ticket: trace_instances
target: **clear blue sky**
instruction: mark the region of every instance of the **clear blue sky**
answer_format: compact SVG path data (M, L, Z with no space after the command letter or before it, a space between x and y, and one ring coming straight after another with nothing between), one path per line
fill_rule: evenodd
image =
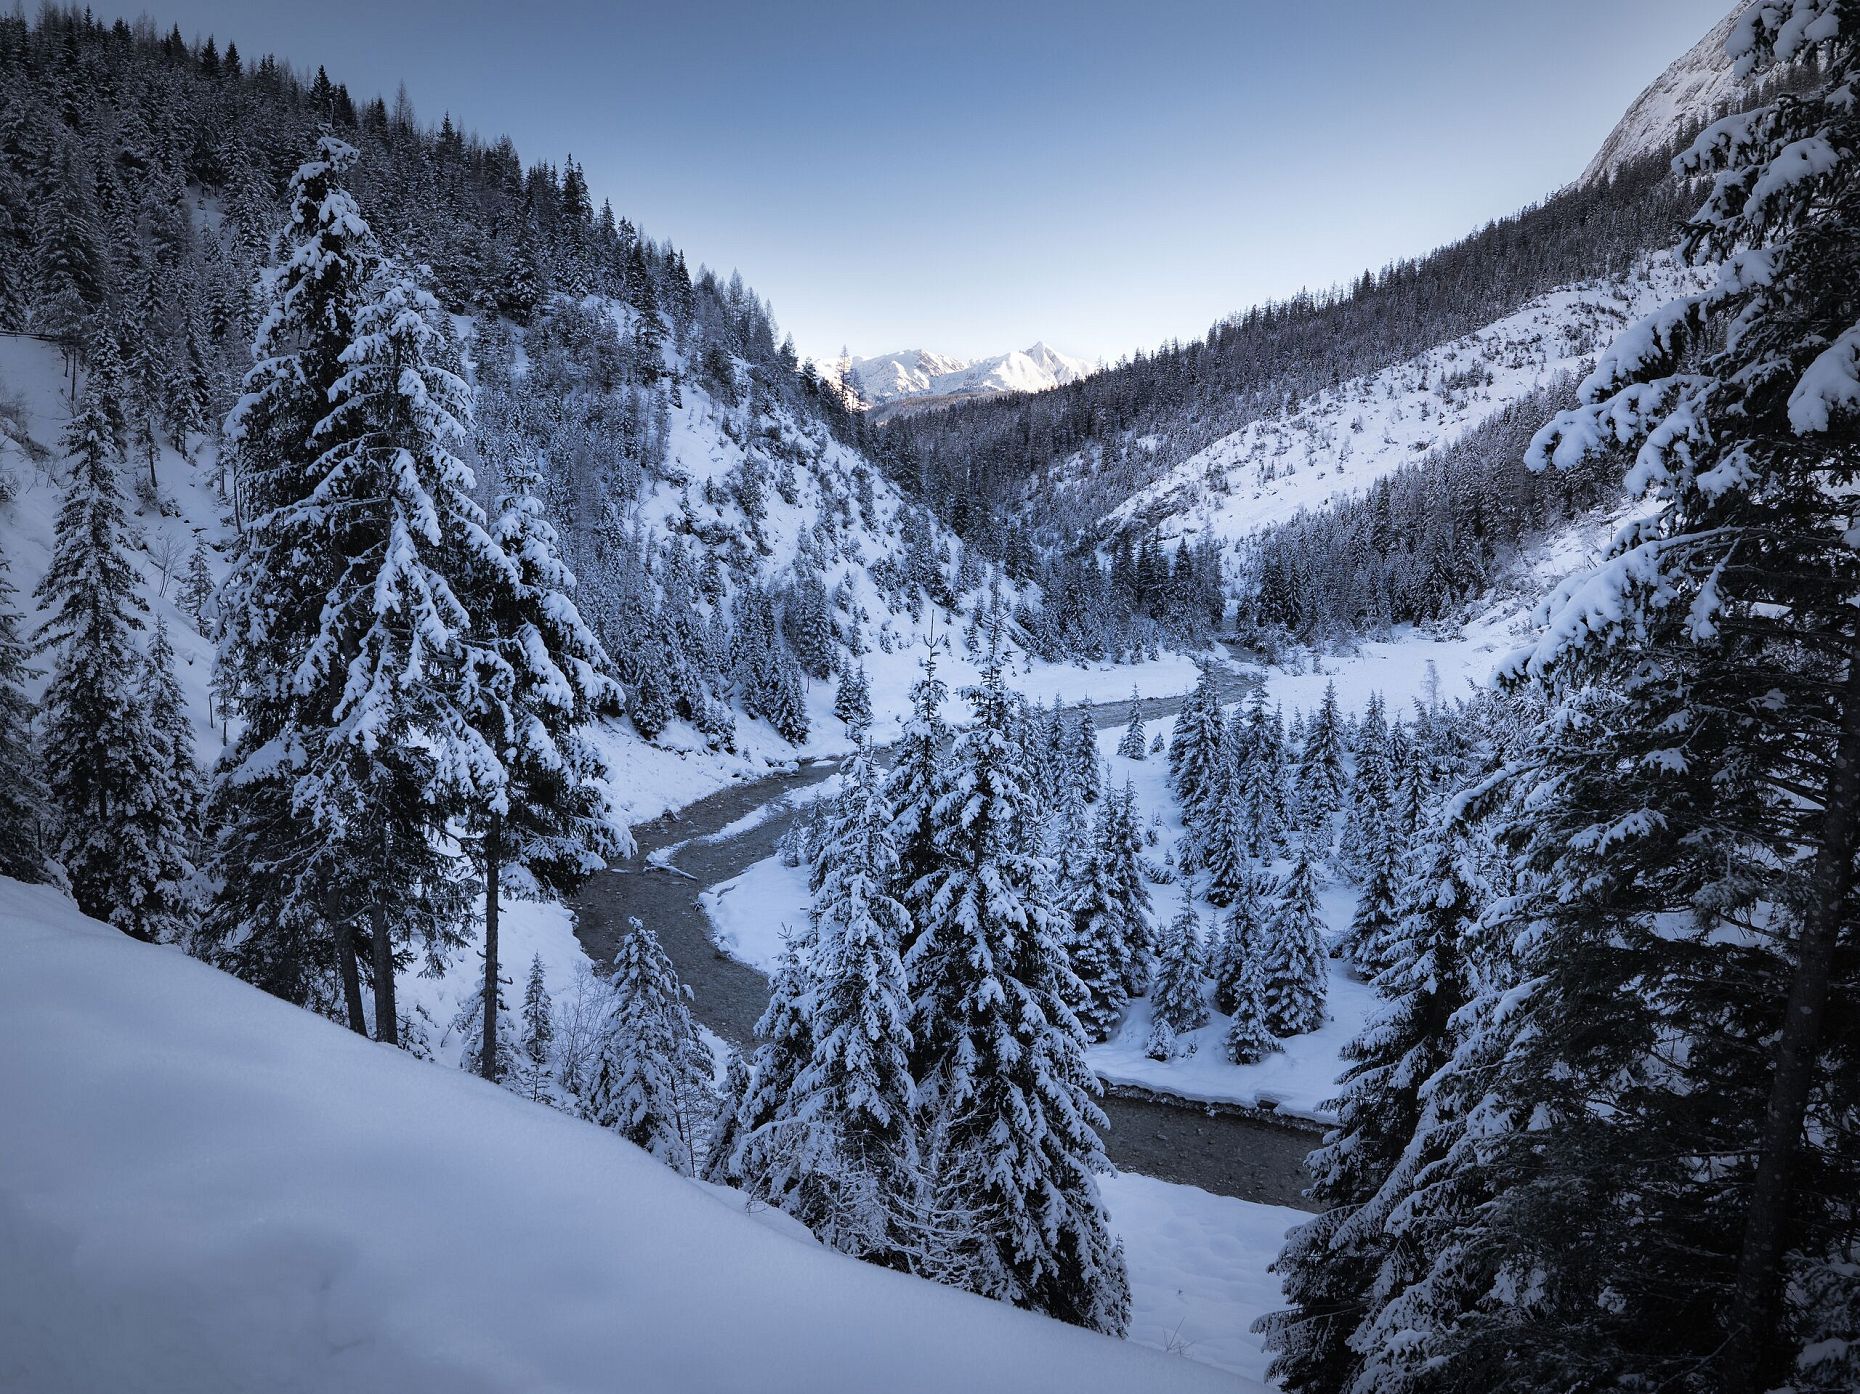
M1198 334L1221 313L1446 242L1571 180L1637 92L1729 9L1732 0L1234 0L831 2L720 0L518 5L469 0L167 0L153 20L328 71L361 100L405 81L422 121L445 113L481 135L511 134L525 159L576 156L597 198L717 270L740 269L808 354L871 354L909 346L975 356L1044 340L1089 358Z

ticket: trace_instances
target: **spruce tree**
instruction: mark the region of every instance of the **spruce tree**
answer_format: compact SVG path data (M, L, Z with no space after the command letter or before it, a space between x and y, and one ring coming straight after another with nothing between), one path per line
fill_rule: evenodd
M1116 754L1124 759L1141 760L1146 758L1148 742L1139 699L1134 688L1131 697L1129 718L1116 750Z
M1365 883L1372 877L1376 861L1385 847L1385 828L1392 815L1394 792L1389 765L1389 735L1380 693L1372 693L1352 745L1354 767L1338 854L1339 865L1347 874Z
M1256 977L1262 961L1272 885L1270 878L1250 867L1238 883L1219 938L1208 957L1209 972L1214 984L1214 1004L1219 1011L1230 1014L1234 1011L1241 974L1250 966Z
M947 760L950 734L941 712L947 689L935 676L935 653L922 660L922 675L911 689L912 713L894 750L892 767L884 786L885 801L893 811L892 838L898 857L898 874L892 897L906 906L914 926L921 916L926 879L937 866L935 809L948 785ZM900 950L908 953L915 930L908 932Z
M528 975L522 1011L522 1034L519 1042L517 1084L526 1097L538 1102L551 1102L554 1097L551 1065L555 1030L552 998L547 988L542 957L539 952L533 956Z
M654 935L637 918L631 918L616 955L612 984L612 1010L600 1048L600 1058L588 1105L590 1120L615 1130L681 1174L693 1175L705 1141L703 1129L715 1106L710 1084L711 1061L688 1007L689 994Z
M57 829L56 852L80 909L141 939L173 939L184 928L170 870L177 855L177 817L168 800L171 778L138 681L144 665L133 644L146 612L133 568L109 422L96 393L87 386L65 436L71 471L55 530L51 565L35 592L46 613L35 635L38 645L56 654L45 696L41 748Z
M849 662L842 668L836 688L833 713L844 725L849 736L857 740L868 730L872 722L869 677L863 664Z
M1206 897L1211 904L1221 908L1231 904L1248 869L1250 833L1247 803L1243 791L1243 782L1249 770L1230 767L1223 775L1218 795L1211 800L1203 839L1202 866L1208 877Z
M1302 839L1292 867L1277 892L1267 925L1265 948L1261 966L1266 1024L1274 1036L1282 1038L1315 1030L1324 1022L1327 968L1315 878L1313 838Z
M357 155L347 144L326 136L289 182L287 218L241 398L225 425L246 517L222 592L218 685L242 717L239 737L216 773L212 798L215 835L210 871L217 891L211 919L220 959L241 976L284 999L344 1017L353 1030L366 1034L357 927L361 909L327 837L297 793L308 765L326 755L333 702L328 682L300 683L338 567L337 552L308 507L321 481L323 445L313 435L346 368L357 308L381 255L373 235L341 181Z
M1185 823L1192 828L1198 825L1208 801L1219 787L1227 727L1220 706L1219 690L1212 667L1203 666L1197 684L1179 712L1168 752L1172 787L1181 806Z
M789 1158L800 1142L793 1127L773 1128L767 1126L780 1116L793 1091L794 1082L814 1057L812 1026L815 995L812 966L816 946L811 921L805 929L788 931L770 986L770 1002L753 1028L757 1046L748 1063L734 1118L735 1149L715 1167L760 1200L776 1202L784 1196L786 1185L796 1175Z
M1203 994L1203 967L1200 920L1191 907L1175 917L1161 942L1156 979L1151 993L1152 1027L1145 1050L1151 1058L1166 1061L1181 1053L1179 1037L1206 1024L1210 1015Z
M889 834L890 818L869 747L861 745L843 770L835 813L811 873L814 931L817 941L811 1033L812 1051L767 1129L793 1128L796 1144L782 1150L788 1174L770 1179L771 1190L823 1243L868 1260L902 1269L916 1244L911 1232L919 1210L921 1176L916 1127L916 1091L910 1072L909 994L898 947L907 923L906 910L887 891L895 879L897 856Z
M1379 1294L1400 1283L1415 1260L1396 1245L1386 1222L1417 1172L1421 1154L1407 1155L1421 1121L1424 1088L1454 1053L1452 1021L1471 995L1466 957L1482 908L1482 888L1471 850L1453 828L1436 828L1427 865L1415 878L1433 887L1391 940L1392 967L1375 982L1384 1003L1361 1034L1345 1047L1341 1097L1330 1105L1339 1120L1308 1161L1316 1180L1309 1193L1321 1213L1291 1231L1275 1266L1291 1306L1261 1321L1275 1355L1270 1373L1290 1390L1350 1389L1362 1363L1356 1333Z
M1532 1273L1527 1301L1467 1315L1452 1367L1467 1371L1504 1349L1507 1384L1568 1381L1571 1371L1606 1369L1617 1383L1747 1393L1788 1379L1808 1316L1790 1272L1852 1243L1841 1197L1860 1189L1853 1147L1841 1143L1855 1098L1841 1005L1854 991L1851 896L1860 820L1860 585L1850 484L1860 430L1852 288L1860 277L1860 122L1851 87L1860 76L1860 19L1849 0L1787 0L1743 10L1728 43L1740 73L1796 62L1797 91L1708 126L1677 164L1683 176L1706 176L1704 201L1685 232L1686 255L1723 266L1712 283L1628 329L1579 389L1581 403L1540 432L1530 463L1568 468L1596 454L1634 450L1626 487L1656 505L1621 532L1597 574L1564 584L1543 640L1508 671L1541 680L1559 702L1541 738L1542 788L1559 802L1534 820L1526 855L1558 891L1522 967L1535 989L1497 1092L1531 1127L1488 1148L1512 1162L1481 1223L1499 1274Z
M508 668L493 644L481 642L466 604L474 578L509 566L472 497L473 476L460 457L472 408L467 387L448 366L447 329L436 301L395 268L385 265L367 285L354 313L353 337L314 438L325 448L313 464L318 479L309 497L281 509L283 527L316 533L337 563L321 596L317 632L298 661L298 685L320 693L324 737L304 765L293 792L329 855L335 893L368 930L376 1039L398 1042L397 972L416 945L432 959L462 941L468 902L460 863L439 837L451 814L497 805L508 778L490 739L526 740L523 733L484 721L484 694L508 681Z
M923 921L906 963L914 999L915 1070L933 1131L941 1137L938 1166L973 1219L959 1275L969 1289L1099 1331L1122 1335L1129 1318L1129 1292L1121 1246L1111 1232L1095 1177L1108 1168L1098 1131L1106 1124L1094 1101L1098 1083L1084 1062L1084 1034L1066 1001L1076 993L1049 905L1021 755L1012 737L1013 705L1003 684L998 648L992 646L981 684L969 693L975 716L951 753L952 783L934 810L941 864L930 874Z
M47 812L47 796L32 731L35 709L25 690L25 683L40 673L27 662L30 650L20 632L21 617L15 606L7 559L0 555L0 768L9 772L0 785L0 875L31 883L44 882L50 875L42 843L42 828Z
M599 787L605 766L585 732L598 710L618 707L622 694L604 672L610 661L570 597L576 581L563 562L556 532L543 516L538 478L526 456L506 461L495 519L466 576L474 628L469 640L463 713L499 764L469 802L467 823L478 834L471 845L483 877L484 917L482 1016L491 1040L478 1057L487 1071L501 1058L496 1037L501 897L507 892L525 900L567 896L624 849Z
M1330 821L1342 806L1347 782L1344 757L1342 723L1338 708L1335 685L1334 681L1327 683L1322 703L1307 723L1296 770L1297 798L1300 826L1308 832L1327 832Z

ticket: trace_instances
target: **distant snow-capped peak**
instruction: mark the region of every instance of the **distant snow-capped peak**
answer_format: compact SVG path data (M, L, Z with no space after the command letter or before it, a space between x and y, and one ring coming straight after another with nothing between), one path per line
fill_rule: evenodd
M1082 378L1094 370L1094 364L1059 352L1041 341L1026 349L974 360L963 359L920 349L910 349L868 358L852 358L847 376L868 407L879 408L909 398L970 397L1041 391Z

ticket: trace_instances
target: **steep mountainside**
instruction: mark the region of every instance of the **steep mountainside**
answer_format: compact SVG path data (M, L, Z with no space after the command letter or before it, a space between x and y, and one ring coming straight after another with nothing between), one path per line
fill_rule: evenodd
M1738 0L1729 14L1655 79L1633 102L1582 173L1579 182L1586 184L1607 179L1625 164L1640 157L1666 155L1679 140L1718 112L1738 105L1750 92L1753 84L1735 74L1725 44L1738 20L1758 0Z

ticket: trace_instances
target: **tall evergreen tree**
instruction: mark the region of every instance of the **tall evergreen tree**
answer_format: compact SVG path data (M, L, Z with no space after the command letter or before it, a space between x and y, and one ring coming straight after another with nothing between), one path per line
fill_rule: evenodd
M1335 685L1333 681L1327 683L1322 702L1307 724L1297 763L1297 804L1301 826L1309 833L1327 830L1331 819L1342 806L1347 785L1344 755L1342 722L1338 707Z
M931 652L922 662L922 675L911 689L912 713L895 748L892 767L884 786L885 800L893 811L892 838L898 857L898 873L892 897L907 907L914 926L920 921L930 875L938 864L935 810L946 789L949 731L941 712L948 688L935 676L936 656ZM901 949L908 952L915 932L908 933Z
M906 910L889 893L898 860L889 833L890 818L870 750L862 744L843 769L836 813L814 863L811 879L817 952L811 1030L812 1052L768 1128L793 1127L797 1144L783 1150L790 1176L772 1187L791 1196L788 1207L823 1243L888 1266L904 1268L917 1242L912 1232L921 1210L916 1091L910 1072L909 994L898 948L907 923Z
M1191 905L1173 920L1161 943L1156 979L1151 994L1152 1028L1146 1044L1146 1053L1153 1058L1166 1061L1181 1053L1180 1036L1206 1025L1210 1015L1204 996L1204 978L1200 922Z
M609 659L570 598L576 580L563 563L556 533L543 515L537 475L524 456L505 461L497 512L467 580L473 616L472 671L467 674L465 714L499 762L482 797L473 800L468 816L477 831L474 854L482 869L485 909L483 1007L489 1045L478 1057L488 1071L499 1058L496 1040L500 904L504 892L528 899L567 895L622 852L625 840L617 833L599 785L604 765L584 731L598 710L617 710L623 696L604 672Z
M1452 828L1439 827L1430 841L1430 857L1415 879L1431 886L1389 945L1394 965L1375 982L1383 1003L1362 1033L1346 1047L1341 1097L1331 1105L1339 1121L1308 1161L1316 1180L1308 1195L1321 1206L1318 1216L1292 1229L1276 1263L1290 1307L1261 1321L1275 1355L1270 1373L1292 1391L1351 1389L1362 1365L1357 1333L1377 1297L1413 1278L1413 1256L1400 1251L1387 1226L1390 1212L1405 1196L1425 1156L1409 1150L1421 1122L1423 1089L1453 1054L1452 1020L1471 995L1465 956L1482 909L1482 888L1470 848Z
M1275 1036L1285 1037L1315 1030L1324 1021L1327 971L1314 868L1316 857L1312 837L1307 836L1300 844L1294 863L1278 890L1267 927L1262 969L1266 1023Z
M65 436L71 472L56 525L51 564L35 593L47 612L36 633L38 644L57 653L45 697L41 749L57 825L56 850L80 909L137 937L152 940L174 938L183 927L170 869L179 853L175 810L168 803L170 779L139 683L143 665L133 643L146 611L133 568L109 422L96 393L87 386Z
M1560 702L1542 739L1543 786L1559 803L1537 818L1527 849L1557 891L1523 969L1535 987L1497 1092L1530 1126L1486 1147L1509 1165L1481 1222L1498 1281L1529 1272L1530 1286L1513 1305L1470 1312L1449 1357L1455 1370L1485 1367L1503 1349L1506 1388L1566 1381L1599 1368L1618 1383L1746 1393L1780 1384L1816 1333L1789 1276L1852 1245L1846 1198L1860 1186L1846 1124L1856 1100L1842 1004L1855 991L1852 892L1860 818L1860 562L1853 547L1851 484L1860 439L1860 379L1852 288L1860 274L1860 121L1851 90L1860 73L1860 14L1849 0L1785 0L1744 10L1728 42L1740 71L1813 58L1795 92L1707 127L1677 167L1710 180L1683 245L1696 261L1724 261L1714 285L1676 301L1625 333L1580 388L1581 404L1539 433L1531 463L1569 466L1596 453L1637 448L1626 485L1658 506L1622 533L1597 574L1565 584L1548 634L1511 669L1543 679Z
M1121 1246L1111 1233L1095 1177L1108 1168L1098 1133L1105 1121L1093 1100L1099 1085L1084 1062L1084 1034L1066 1001L1076 993L1049 905L1021 756L1012 736L1012 703L1003 684L998 651L991 651L980 686L970 691L975 720L955 742L952 785L935 806L941 864L931 873L924 918L906 963L914 998L915 1071L935 1130L947 1139L940 1162L964 1196L974 1227L960 1260L963 1281L971 1290L1102 1331L1121 1335L1129 1319L1129 1291Z
M705 1142L703 1129L715 1106L710 1084L711 1061L688 1007L690 990L681 983L657 939L638 919L632 918L616 955L612 986L612 1013L601 1043L599 1063L587 1107L592 1121L613 1129L681 1174L693 1175Z
M1177 720L1168 751L1172 787L1181 806L1185 823L1193 829L1204 814L1208 801L1219 789L1227 726L1221 710L1218 684L1211 666L1202 667L1196 687L1184 703Z
M217 896L211 921L221 957L240 975L284 999L344 1016L353 1030L366 1034L357 927L362 908L347 891L310 810L298 797L298 784L311 762L325 757L334 706L329 684L303 668L318 635L323 602L336 583L338 556L308 505L320 484L322 446L313 434L346 367L357 308L381 255L374 236L342 182L357 152L327 136L290 180L287 221L278 245L278 263L264 282L267 310L252 344L253 366L225 427L246 518L221 595L222 625L218 683L242 716L240 735L216 774L212 798L215 835L211 866Z
M33 884L50 878L41 837L47 811L47 794L31 732L35 711L24 684L40 673L28 663L30 649L20 631L21 617L14 604L9 562L0 555L0 766L10 773L0 784L0 874Z

